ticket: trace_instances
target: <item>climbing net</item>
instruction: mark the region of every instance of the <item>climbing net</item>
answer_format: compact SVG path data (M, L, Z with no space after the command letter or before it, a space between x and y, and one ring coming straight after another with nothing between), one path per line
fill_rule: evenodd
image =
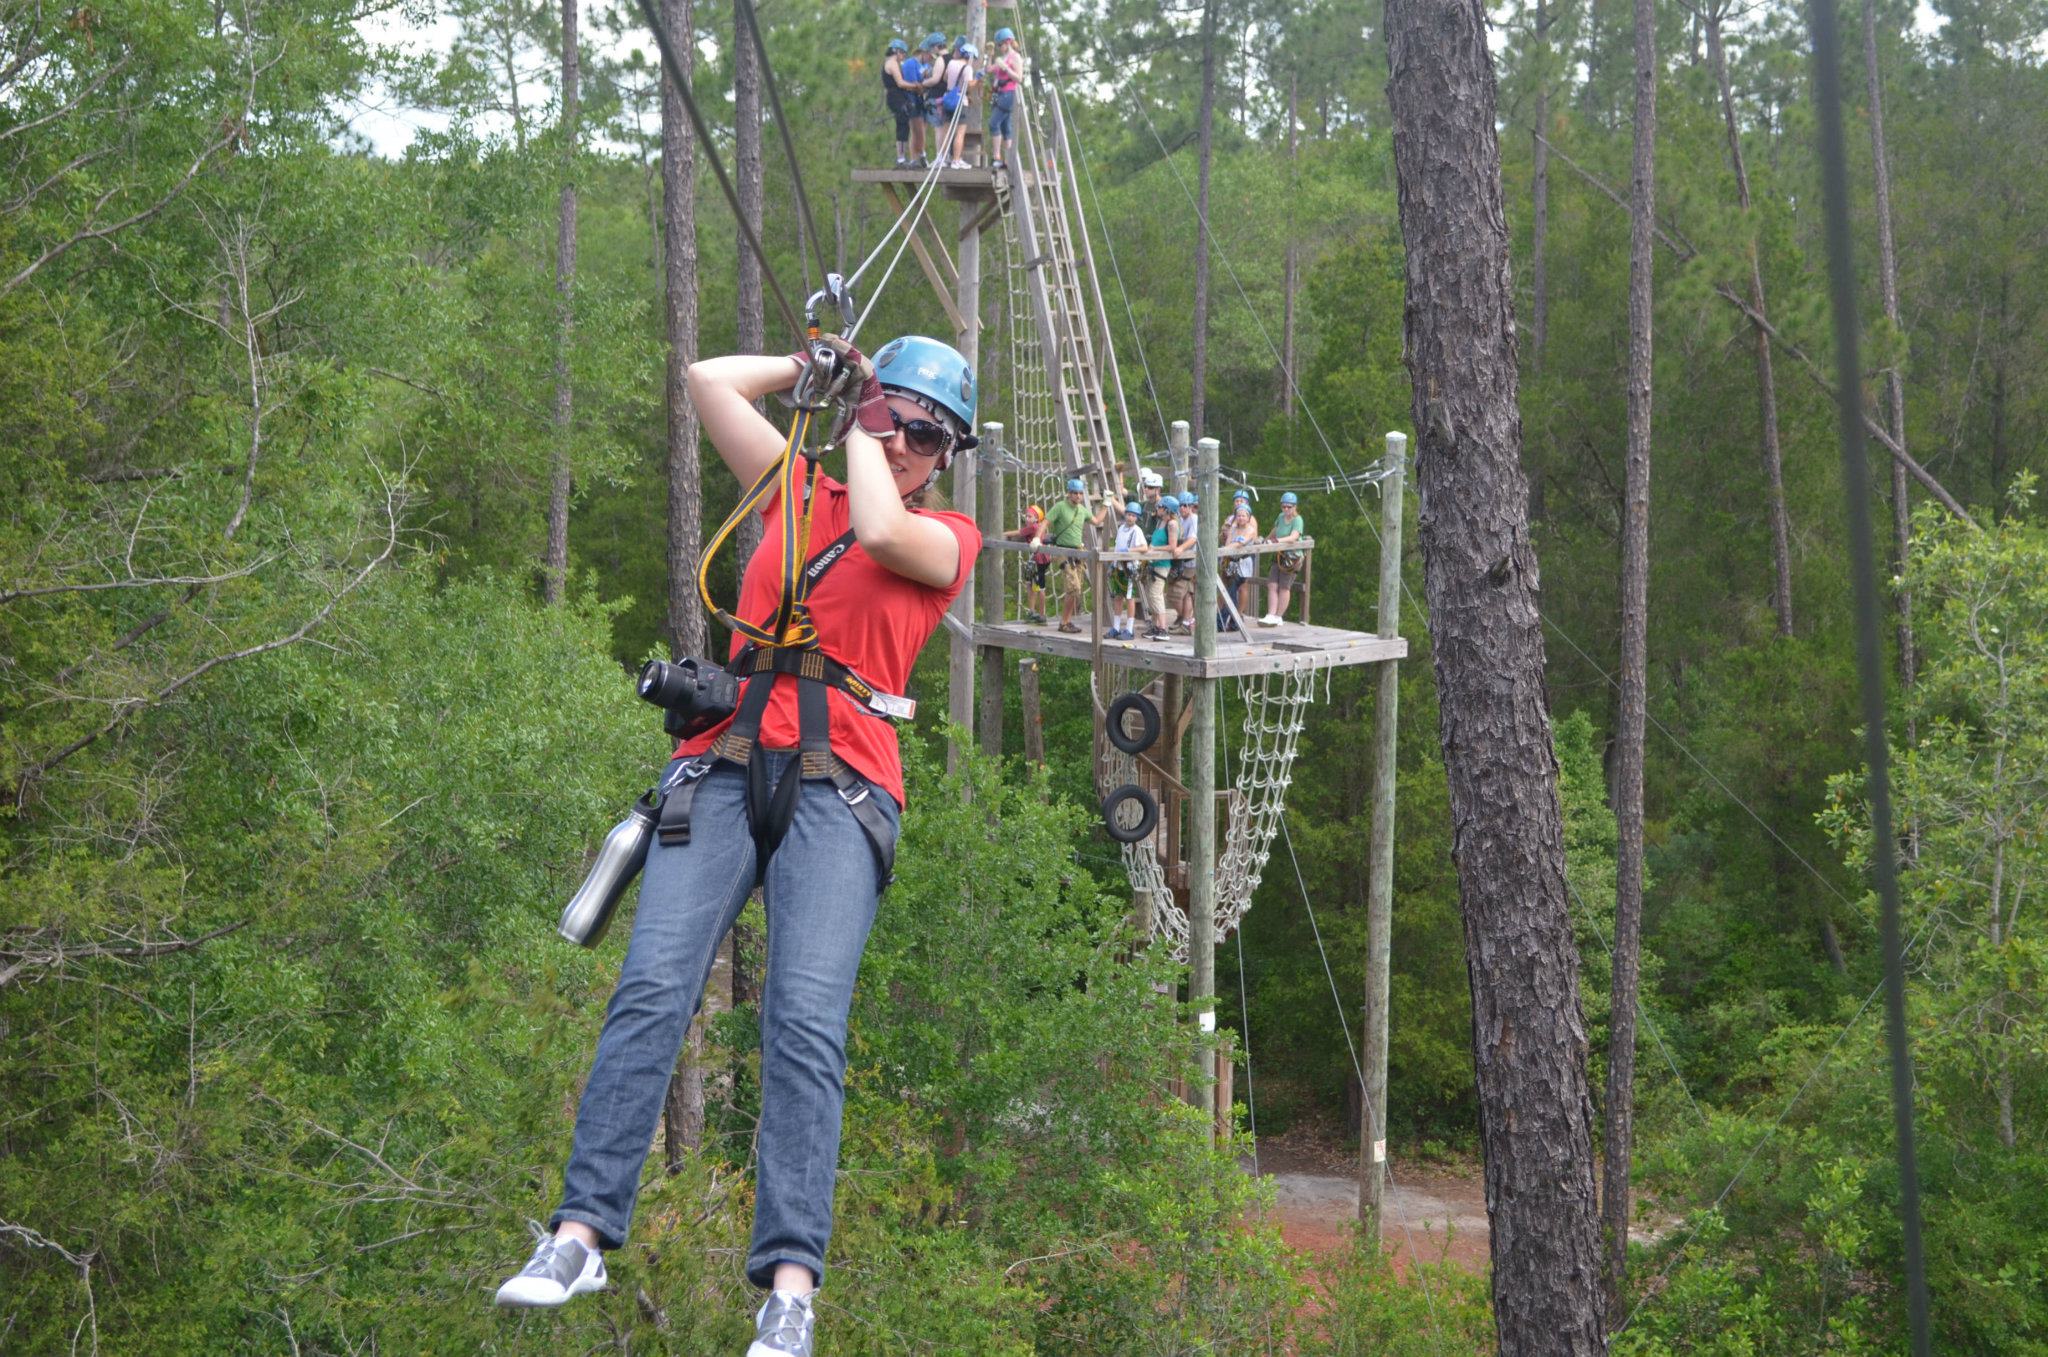
M1226 816L1216 873L1215 938L1221 942L1241 923L1262 877L1281 819L1308 704L1315 695L1317 675L1329 672L1307 659L1285 670L1240 677L1236 684L1243 711L1243 740L1227 792ZM1124 751L1102 739L1096 777L1101 792L1130 783L1147 789L1162 811L1151 835L1120 847L1122 859L1135 896L1158 932L1169 939L1175 958L1186 960L1189 927L1187 913L1176 897L1167 868L1182 842L1178 817L1186 795L1153 760L1178 737L1174 714L1162 712L1164 731L1151 750L1139 756ZM1093 674L1094 698L1099 716L1117 695L1139 688L1160 705L1158 676L1106 664Z

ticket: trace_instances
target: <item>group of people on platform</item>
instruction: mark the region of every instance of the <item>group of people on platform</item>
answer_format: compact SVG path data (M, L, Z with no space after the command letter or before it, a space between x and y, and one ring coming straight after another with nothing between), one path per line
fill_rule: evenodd
M964 36L949 41L943 32L930 33L914 53L903 38L891 39L881 68L886 107L894 118L897 169L973 168L965 157L967 134L985 85L988 93L988 139L993 168L1002 169L1015 157L1014 108L1024 73L1024 60L1014 31L1005 26L993 35L994 53L984 66L979 48Z
M1140 474L1140 499L1124 501L1115 530L1114 551L1142 554L1150 560L1117 562L1112 565L1109 639L1135 640L1139 612L1149 623L1144 639L1157 641L1194 630L1195 557L1200 531L1200 500L1192 490L1166 495L1162 475L1149 469ZM1068 480L1064 497L1046 510L1031 504L1007 539L1037 547L1025 565L1027 622L1049 624L1047 601L1053 567L1058 564L1059 630L1074 635L1082 630L1075 620L1088 584L1087 571L1079 559L1054 557L1042 548L1082 549L1088 528L1104 529L1123 494L1122 486L1091 508L1083 480ZM1298 541L1307 535L1295 493L1286 492L1270 532L1262 534L1247 491L1238 491L1217 540L1222 549ZM1258 554L1226 555L1220 567L1219 631L1235 631L1247 605L1246 588L1258 579ZM1273 566L1266 580L1266 609L1256 620L1260 626L1281 625L1305 563L1305 549L1272 552Z

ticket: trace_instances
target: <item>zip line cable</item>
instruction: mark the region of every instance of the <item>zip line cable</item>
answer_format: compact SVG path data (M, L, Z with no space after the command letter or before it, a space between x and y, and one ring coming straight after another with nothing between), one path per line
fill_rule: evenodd
M771 266L753 225L742 210L727 172L664 26L660 23L650 0L636 0L637 7L655 38L665 72L687 113L695 133L738 224L742 237L760 264L763 276L789 326L801 342L806 334L806 328L788 300Z
M745 19L789 167L795 196L820 269L821 282L831 270L826 258L807 194L788 124L780 100L766 45L762 37L753 0L739 0L737 8ZM802 263L801 247L798 255Z

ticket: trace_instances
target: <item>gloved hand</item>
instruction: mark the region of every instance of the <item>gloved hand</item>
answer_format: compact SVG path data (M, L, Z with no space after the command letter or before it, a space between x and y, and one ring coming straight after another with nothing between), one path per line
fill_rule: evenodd
M828 381L822 373L815 376L812 397L832 400L842 408L841 434L850 423L857 423L874 438L886 439L895 429L872 361L841 336L826 334L817 342L834 353L836 372ZM813 363L809 352L790 356L807 369Z

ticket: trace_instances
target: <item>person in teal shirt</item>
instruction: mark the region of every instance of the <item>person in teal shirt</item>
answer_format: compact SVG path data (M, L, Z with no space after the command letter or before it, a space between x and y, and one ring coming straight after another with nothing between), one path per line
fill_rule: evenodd
M1259 620L1260 625L1270 627L1281 625L1298 577L1305 561L1306 552L1297 550L1277 552L1268 582L1268 610ZM1268 540L1276 544L1296 540L1307 535L1305 522L1298 512L1296 494L1290 491L1282 495L1280 512L1274 522Z
M1086 527L1101 527L1105 520L1108 506L1106 502L1090 513L1086 500L1086 487L1082 480L1075 478L1067 481L1065 498L1053 504L1046 514L1045 541L1050 546L1067 549L1081 549L1084 545ZM1059 631L1077 634L1081 629L1073 620L1078 611L1087 582L1087 573L1081 562L1067 558L1060 562L1061 594L1061 616Z

